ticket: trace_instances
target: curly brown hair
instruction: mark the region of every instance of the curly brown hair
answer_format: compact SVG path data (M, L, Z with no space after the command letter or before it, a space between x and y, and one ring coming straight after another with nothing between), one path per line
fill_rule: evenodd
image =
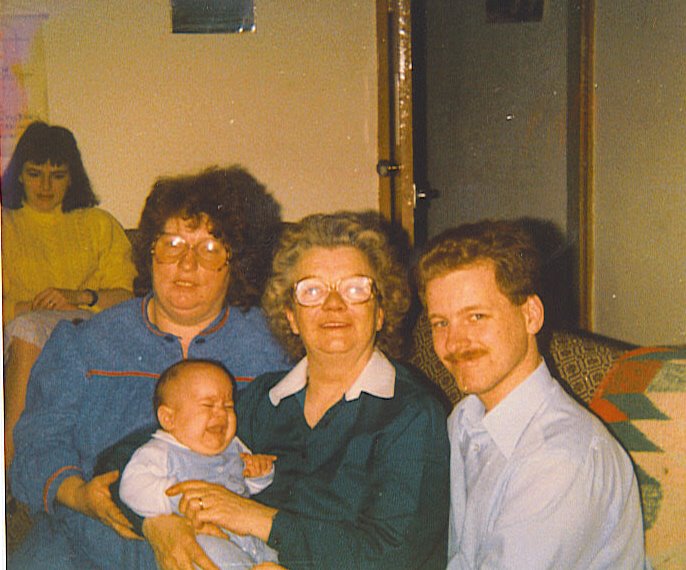
M344 247L354 247L365 255L373 271L380 305L384 312L384 326L377 336L377 346L391 356L398 357L402 344L403 322L410 305L411 297L405 269L398 259L398 251L391 246L389 230L377 212L351 212L343 211L330 214L316 214L305 217L300 222L287 226L282 234L279 246L273 260L272 275L267 284L262 304L273 332L292 357L299 358L305 355L305 348L300 338L291 331L286 315L286 309L293 309L292 289L294 284L294 270L304 252L315 247L331 248Z
M169 219L179 217L194 224L207 223L209 231L217 238L227 244L231 252L230 272L231 277L225 303L246 309L259 303L269 271L275 242L281 230L280 205L252 175L238 165L226 168L212 167L195 174L161 178L156 181L146 201L138 227L138 232L133 245L133 254L138 272L134 285L137 294L146 294L151 288L152 256L151 249Z
M540 286L540 255L530 232L520 220L484 220L476 223L465 224L447 230L433 238L428 244L416 267L416 276L420 298L425 302L426 286L432 279L443 276L453 271L478 262L490 261L494 264L496 283L503 294L515 305L522 305L530 295L539 294Z

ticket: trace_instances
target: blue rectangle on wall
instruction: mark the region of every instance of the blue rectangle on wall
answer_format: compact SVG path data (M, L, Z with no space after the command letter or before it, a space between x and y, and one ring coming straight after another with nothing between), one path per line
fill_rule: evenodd
M171 0L172 16L172 33L209 34L237 33L254 30L254 0Z

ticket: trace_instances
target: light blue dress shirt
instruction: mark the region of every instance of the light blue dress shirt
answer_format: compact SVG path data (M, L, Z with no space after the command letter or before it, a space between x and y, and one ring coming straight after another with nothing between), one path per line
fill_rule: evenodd
M645 567L644 537L637 480L629 457L602 423L569 396L551 376L544 362L533 374L488 413L477 396L469 396L458 404L447 421L451 447L451 504L448 566L449 570L485 568L540 569L637 569Z

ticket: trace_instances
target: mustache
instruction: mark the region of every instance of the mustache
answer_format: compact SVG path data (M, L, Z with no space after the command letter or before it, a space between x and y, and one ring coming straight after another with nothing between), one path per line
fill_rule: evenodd
M473 360L475 360L487 355L489 351L483 348L476 349L472 349L455 352L445 356L445 360L453 364L458 364L461 362L467 362Z

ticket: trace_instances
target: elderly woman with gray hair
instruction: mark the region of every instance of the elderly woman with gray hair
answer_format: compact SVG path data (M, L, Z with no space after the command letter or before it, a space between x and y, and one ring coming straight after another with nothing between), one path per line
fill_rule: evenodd
M402 320L409 307L409 291L403 270L395 257L381 222L376 214L344 212L309 216L285 230L273 264L273 273L262 301L273 331L294 357L302 357L292 370L261 375L241 393L237 404L238 435L254 452L277 455L274 484L252 499L241 498L222 487L198 481L181 482L168 490L168 494L182 494L180 508L198 528L210 523L237 533L257 536L279 552L279 563L289 568L445 568L448 513L448 447L444 411L417 376L388 356L397 355Z

